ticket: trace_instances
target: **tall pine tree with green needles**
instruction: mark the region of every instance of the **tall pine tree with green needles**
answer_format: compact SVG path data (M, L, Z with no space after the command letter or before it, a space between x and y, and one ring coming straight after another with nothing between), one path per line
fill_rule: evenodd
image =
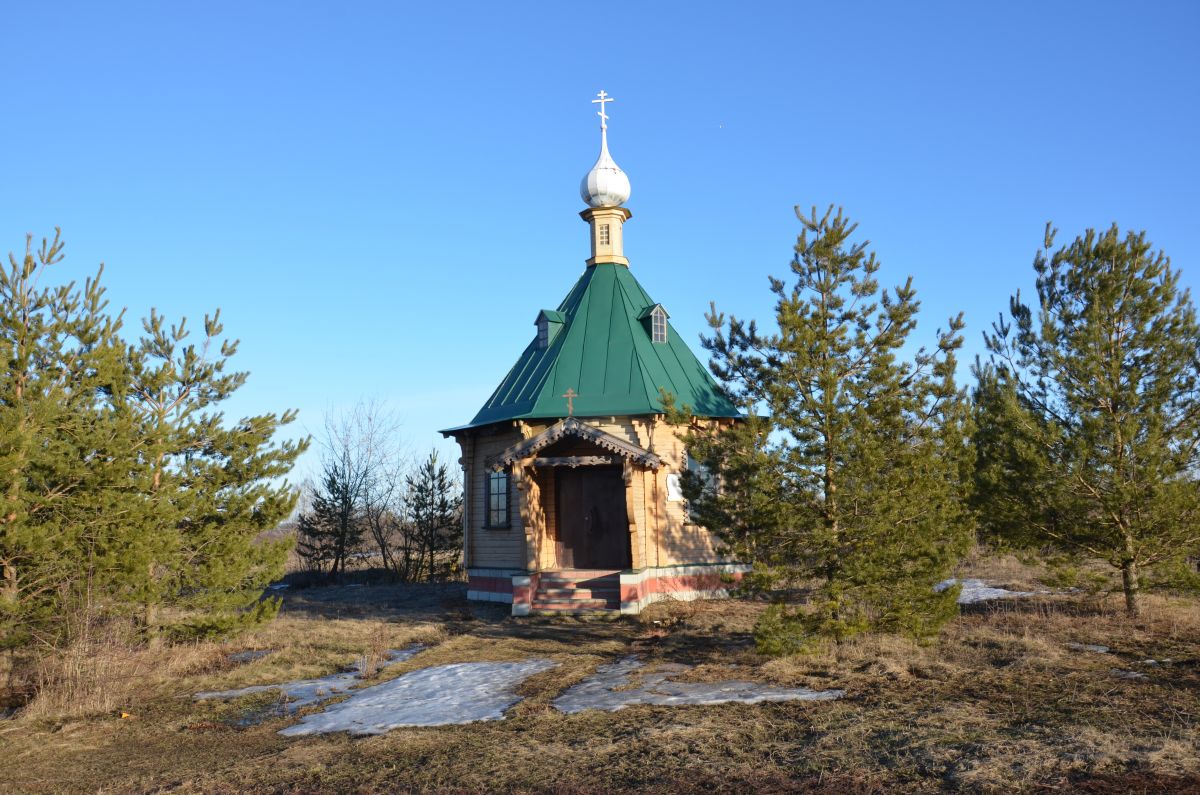
M7 268L0 269L0 335L6 360L0 386L0 645L17 646L34 639L52 645L64 610L105 613L149 594L146 572L159 542L138 532L148 513L128 481L138 437L136 422L124 405L130 385L124 345L118 335L122 318L106 314L107 301L98 276L84 285L42 286L48 273L62 258L63 245L58 233L35 250L29 238L23 258L10 255Z
M237 343L216 343L222 329L217 318L207 319L201 346L188 345L185 323L167 330L156 313L145 323L146 336L131 346L121 338L122 314L111 315L98 276L83 285L43 286L63 253L58 236L0 270L0 336L8 362L0 383L0 613L0 642L12 646L36 639L51 647L63 640L64 613L90 621L121 615L139 616L150 632L213 633L271 616L277 603L260 599L267 584L282 573L286 546L260 542L257 537L284 518L295 502L294 490L281 480L307 442L273 442L276 431L295 416L266 414L228 423L216 407L244 382L246 374L225 372Z
M345 569L349 557L361 549L368 524L363 507L363 479L360 472L346 467L344 459L335 458L324 461L321 482L310 491L310 508L299 515L297 533L297 552L313 570L327 573L329 579L336 579Z
M796 212L804 228L795 247L791 284L772 278L778 333L761 333L755 325L711 311L708 319L715 333L703 343L712 355L711 367L731 396L764 418L717 437L708 447L693 445L718 483L734 485L752 510L730 504L719 489L699 489L696 477L687 479L693 509L706 521L719 521L723 512L748 523L738 531L761 584L782 589L757 630L760 648L773 654L797 650L822 637L842 639L868 629L929 636L956 612L956 587L936 594L933 589L968 550L974 531L964 483L970 458L968 402L955 383L955 351L961 344L961 315L936 335L936 350L901 354L917 322L918 302L910 279L893 291L881 290L876 275L880 265L865 243L850 242L856 227L840 211L818 215L815 209L809 216ZM809 586L809 598L801 603L787 595Z
M407 491L405 501L407 517L418 548L417 574L425 566L430 580L437 579L439 558L462 547L462 487L452 479L448 467L438 461L436 451L432 451L426 460L406 479Z
M239 342L221 339L220 312L205 317L199 345L190 342L186 318L169 328L153 309L140 340L129 351L133 380L129 404L141 424L142 441L136 473L165 543L151 567L156 592L145 602L150 609L160 601L175 609L177 617L160 622L178 634L214 634L275 615L279 600L260 600L266 586L281 574L288 550L287 541L265 541L259 537L284 519L296 503L296 491L283 479L308 444L307 440L274 442L277 430L295 420L295 411L256 415L228 423L218 406L244 384L249 374L227 369ZM158 622L152 609L148 613L149 624Z
M997 443L980 448L978 473L980 513L989 530L1021 543L1052 546L1062 551L1102 559L1120 572L1127 611L1136 614L1144 569L1169 567L1200 551L1200 493L1196 479L1200 433L1200 332L1188 291L1179 289L1179 273L1161 251L1154 252L1144 233L1121 233L1115 224L1104 232L1089 231L1051 254L1056 232L1047 224L1044 247L1035 257L1037 312L1015 295L1010 302L1010 318L1001 317L987 336L995 401L979 418ZM1032 473L1037 475L1028 491L1022 482Z

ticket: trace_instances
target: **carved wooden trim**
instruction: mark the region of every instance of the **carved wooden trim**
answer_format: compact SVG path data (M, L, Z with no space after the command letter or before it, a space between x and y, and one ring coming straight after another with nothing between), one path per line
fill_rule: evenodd
M507 448L487 463L488 469L499 470L512 465L515 461L532 456L542 449L569 435L588 441L625 459L651 469L659 469L665 463L659 456L641 447L579 420L572 416L557 423L541 433Z
M625 498L629 539L631 554L631 564L633 568L639 569L644 567L644 556L643 541L636 520L636 508L633 491L633 480L635 473L632 461L626 460L623 467L623 477L625 484Z
M537 467L546 467L565 466L573 468L580 466L615 465L621 463L622 459L617 456L565 456L563 457L541 457L533 459L533 465Z

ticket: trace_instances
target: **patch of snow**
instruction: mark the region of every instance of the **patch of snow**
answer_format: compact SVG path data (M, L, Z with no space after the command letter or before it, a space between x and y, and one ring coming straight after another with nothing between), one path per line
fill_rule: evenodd
M1048 591L1010 591L1005 589L989 586L981 580L969 578L961 580L952 578L934 585L934 591L939 593L951 587L955 584L961 582L962 589L957 599L958 604L972 604L997 599L1025 597L1049 593Z
M785 688L745 681L729 681L710 683L676 682L667 681L673 676L688 670L691 666L663 663L644 675L638 688L627 689L632 673L644 667L644 663L632 656L614 663L600 666L597 671L553 700L553 707L569 715L591 709L614 711L636 704L667 705L707 705L731 702L752 704L765 701L830 700L844 696L843 690L814 691L806 688Z
M285 707L288 712L294 712L304 707L351 691L361 683L361 672L357 662L351 671L338 673L314 679L302 680L279 684L250 686L231 690L202 692L194 695L195 700L208 700L212 699L227 700L262 692L279 691L287 701ZM422 650L424 646L416 645L403 650L389 650L387 658L381 668L407 660Z
M1113 674L1122 679L1137 681L1146 681L1150 679L1145 673L1134 671L1116 669L1112 669Z
M384 683L354 691L347 700L333 705L323 712L304 716L299 722L279 732L287 737L344 731L359 735L383 734L399 726L433 726L502 719L506 711L522 699L512 691L526 678L557 666L552 660L531 659L523 662L484 662L447 664L410 672Z
M1074 643L1065 643L1066 647L1076 651L1084 651L1104 654L1105 653L1109 653L1110 648L1102 645Z

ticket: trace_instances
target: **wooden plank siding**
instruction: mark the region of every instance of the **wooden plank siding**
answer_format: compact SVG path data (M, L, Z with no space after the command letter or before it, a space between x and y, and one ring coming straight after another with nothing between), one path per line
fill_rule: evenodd
M464 434L459 438L463 451L465 556L469 567L551 570L559 567L555 540L557 536L556 467L533 467L533 457L512 467L509 529L486 529L486 462L511 446L545 431L558 420L532 420L500 424ZM656 471L634 464L626 468L626 502L633 568L724 562L719 540L706 529L690 523L682 501L667 501L667 476L684 472L688 461L681 436L687 429L669 425L659 417L641 417L586 418L587 423L658 455L666 464ZM587 444L555 446L554 454L559 456L588 454ZM730 420L709 421L700 427L713 428Z
M537 471L537 477L543 501L545 526L544 535L539 551L539 570L552 570L558 567L556 540L558 536L557 527L557 484L555 468L544 468Z
M470 445L471 450L465 472L466 493L464 499L466 517L464 526L468 532L467 545L471 567L524 569L527 562L525 558L525 530L518 504L519 492L514 481L510 481L509 527L505 529L486 528L487 511L486 498L487 461L521 439L520 432L511 426L498 428L491 433L484 432L476 435Z

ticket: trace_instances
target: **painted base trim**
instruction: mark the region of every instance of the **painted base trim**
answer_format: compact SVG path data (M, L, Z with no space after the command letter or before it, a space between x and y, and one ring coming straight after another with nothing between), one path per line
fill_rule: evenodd
M714 589L710 590L675 591L671 592L658 592L647 594L636 601L622 601L620 610L622 614L637 614L650 604L663 601L692 601L704 599L721 599L728 598L730 594L729 589Z
M525 575L524 570L472 568L468 570L468 587L467 600L501 603L509 604L513 602L513 583L514 575Z
M748 565L728 563L716 564L683 565L643 569L621 574L621 614L636 614L650 604L661 601L692 601L700 599L728 598L730 580L737 582L752 569Z
M751 565L732 563L711 563L707 564L684 564L671 566L651 567L635 570L630 570L621 574L621 584L638 584L645 580L666 577L681 577L711 574L720 574L741 575L751 572Z
M486 568L468 567L467 571L468 577L511 577L515 575L523 575L529 573L524 569L496 568Z
M620 614L636 614L652 603L663 601L688 601L729 597L730 581L736 582L752 569L748 565L729 563L680 565L632 570L620 573ZM468 600L512 604L511 615L516 616L531 616L533 600L537 590L541 573L509 569L468 569Z
M512 593L507 594L488 591L467 590L467 600L506 603L512 603Z

